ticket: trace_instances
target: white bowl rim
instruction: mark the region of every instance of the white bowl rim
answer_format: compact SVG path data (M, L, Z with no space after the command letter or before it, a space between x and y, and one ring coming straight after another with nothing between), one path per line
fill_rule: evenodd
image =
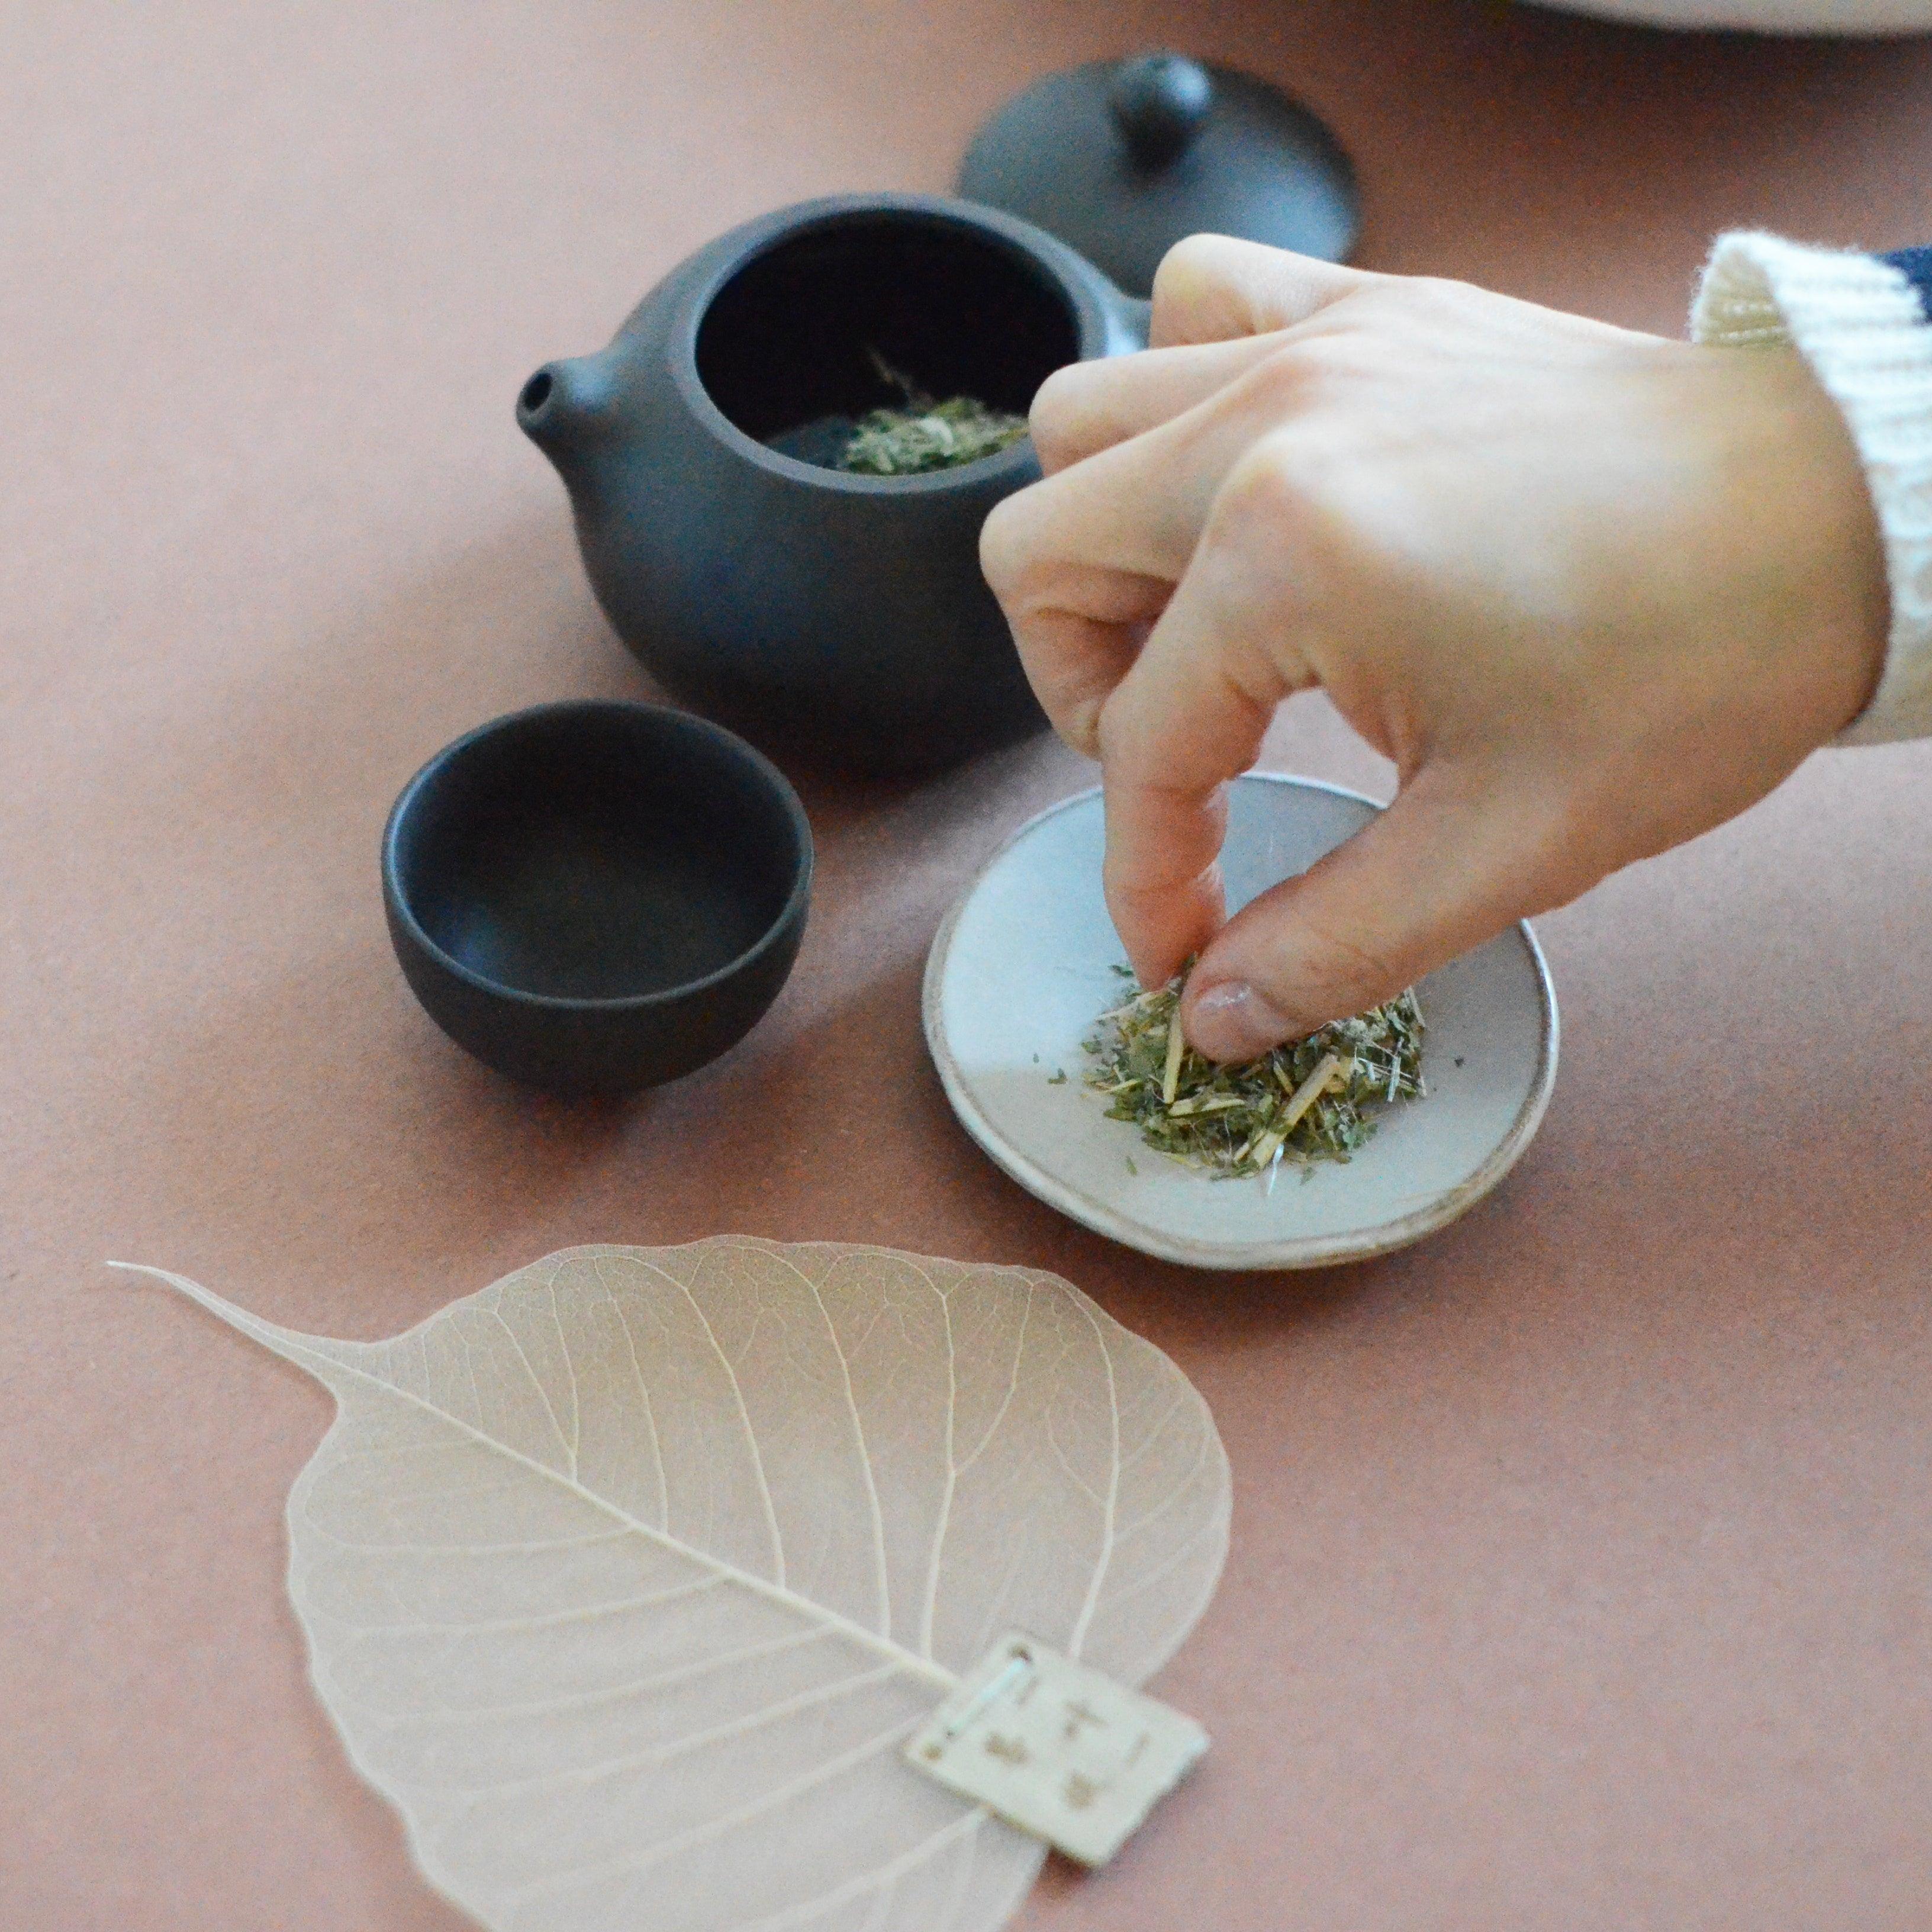
M1098 786L1086 788L1034 814L1015 830L983 864L944 916L929 950L922 989L922 1016L927 1044L946 1097L967 1132L1008 1177L1069 1218L1123 1245L1184 1265L1225 1270L1264 1270L1306 1268L1373 1258L1408 1246L1455 1220L1495 1188L1520 1160L1540 1126L1553 1088L1560 1044L1560 1025L1552 979L1543 950L1527 922L1518 921L1515 929L1535 971L1540 1021L1538 1066L1529 1091L1504 1136L1473 1173L1422 1207L1377 1226L1350 1234L1297 1237L1286 1240L1238 1244L1207 1243L1171 1234L1130 1218L1043 1168L1006 1142L974 1100L942 1031L940 991L958 923L990 872L1042 823L1100 796ZM1384 810L1383 802L1348 788L1294 774L1250 771L1234 782L1255 781L1329 794Z

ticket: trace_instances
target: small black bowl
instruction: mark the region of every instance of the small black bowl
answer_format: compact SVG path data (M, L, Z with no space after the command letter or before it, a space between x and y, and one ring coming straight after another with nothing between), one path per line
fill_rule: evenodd
M561 1096L614 1095L673 1080L708 1063L740 1040L773 1002L794 961L807 916L814 856L810 828L796 792L773 764L728 730L680 711L638 704L584 700L543 706L488 723L446 747L409 782L392 809L383 838L382 878L389 932L406 980L431 1017L458 1045L512 1078Z

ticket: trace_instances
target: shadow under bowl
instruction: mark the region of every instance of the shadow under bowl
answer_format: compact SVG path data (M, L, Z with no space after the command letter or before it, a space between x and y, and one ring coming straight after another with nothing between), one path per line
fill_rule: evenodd
M542 706L489 722L445 748L408 783L391 812L382 843L382 881L389 932L406 980L430 1017L456 1043L512 1079L564 1096L622 1094L678 1078L736 1045L770 1006L793 966L807 917L814 856L810 827L794 788L768 760L722 728L680 711L640 704L583 700Z

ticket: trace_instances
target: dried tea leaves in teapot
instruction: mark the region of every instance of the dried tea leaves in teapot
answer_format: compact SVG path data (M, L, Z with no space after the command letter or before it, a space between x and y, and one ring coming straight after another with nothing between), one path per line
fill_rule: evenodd
M876 409L861 419L846 443L835 466L846 472L880 476L919 474L956 466L1002 451L1026 436L1027 418L962 394L940 401L915 394L902 406Z
M900 393L901 404L875 409L859 421L834 466L848 472L881 476L920 474L953 467L997 453L1026 436L1027 418L964 394L938 401L873 349L867 353L880 378Z
M867 352L880 380L898 392L899 403L875 408L861 417L827 416L766 439L768 446L802 461L847 472L880 476L919 475L956 467L998 453L1024 438L1028 430L1028 418L964 394L938 400L872 350Z
M1086 1084L1112 1098L1107 1118L1134 1124L1148 1145L1220 1179L1274 1174L1284 1163L1302 1168L1305 1177L1322 1161L1345 1161L1373 1136L1379 1111L1425 1094L1420 1061L1424 1022L1413 988L1364 1014L1335 1022L1241 1066L1218 1066L1186 1046L1178 1021L1184 976L1155 991L1142 991L1101 1016L1099 1030L1084 1046L1099 1062Z

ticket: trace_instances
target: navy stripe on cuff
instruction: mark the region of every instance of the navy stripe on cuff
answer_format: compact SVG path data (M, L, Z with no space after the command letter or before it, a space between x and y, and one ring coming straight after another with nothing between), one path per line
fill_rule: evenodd
M1932 247L1919 247L1898 250L1882 255L1880 259L1900 270L1913 285L1918 296L1922 312L1932 317Z

